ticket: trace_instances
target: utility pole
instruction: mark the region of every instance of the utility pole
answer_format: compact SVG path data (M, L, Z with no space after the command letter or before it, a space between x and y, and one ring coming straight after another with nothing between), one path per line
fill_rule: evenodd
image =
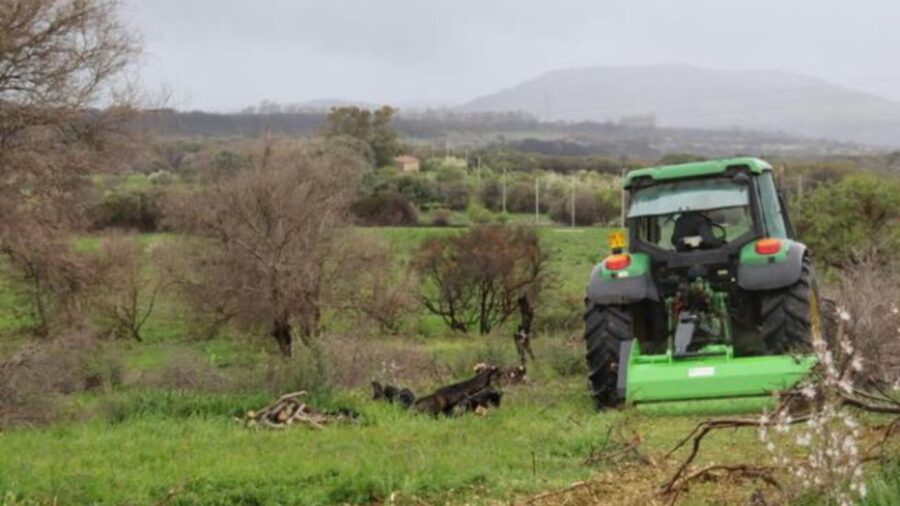
M535 181L535 225L539 224L540 215L539 198L539 180L536 176Z
M481 176L481 158L479 155L477 158L477 179L479 190L481 187L481 181L482 183Z
M571 227L573 228L575 227L576 219L575 212L576 214L575 199L575 194L576 186L575 175L573 174L571 178Z
M502 184L502 210L503 214L506 214L506 177L507 169L505 168L503 169Z
M619 186L620 190L620 227L623 228L625 227L626 208L626 194L624 186L624 179L626 174L626 170L624 166L621 169L621 178Z

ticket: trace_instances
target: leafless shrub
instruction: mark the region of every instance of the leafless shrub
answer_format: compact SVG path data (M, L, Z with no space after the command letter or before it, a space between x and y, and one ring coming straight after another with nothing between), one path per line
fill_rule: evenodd
M134 40L117 19L117 2L104 0L34 0L5 2L0 5L0 200L0 251L9 261L6 266L31 302L37 334L48 335L56 318L80 312L73 308L74 296L81 291L86 280L78 260L71 255L63 238L83 215L80 196L87 184L87 174L110 166L122 147L130 145L133 131L127 121L133 117L121 94L113 90L117 78L128 66L138 51Z
M208 361L201 353L183 351L176 355L169 357L162 368L142 373L136 381L136 385L146 387L158 388L170 390L184 390L208 392L219 392L226 391L230 385L228 378L214 367Z
M862 380L893 384L900 380L900 273L893 267L871 263L867 263L842 272L838 303L846 318L842 323L846 335L857 351L857 355L864 363L865 376Z
M53 340L28 345L0 364L0 426L23 424L42 424L52 420L59 414L52 399L55 394L65 394L101 386L106 381L115 381L113 367L98 368L98 358L104 356L104 351L94 337L84 333L74 333Z
M330 335L325 338L325 348L330 366L333 385L343 388L358 388L368 384L374 377L390 383L416 386L444 379L443 375L435 375L434 364L426 352L409 345L400 340L393 340L389 343L375 341L354 336L338 335Z
M61 238L51 236L46 228L36 227L25 227L0 241L0 250L8 259L2 266L14 290L21 299L27 301L34 334L45 338L55 330L77 324L82 317L86 304L86 289L93 280L96 272L96 266L87 255L72 250L69 244Z
M376 237L369 234L355 232L346 235L341 240L343 254L337 262L332 261L330 267L334 272L330 275L329 304L336 310L355 314L360 322L366 326L375 325L379 331L395 334L399 331L404 318L417 308L416 288L417 281L414 273L403 265L398 265L394 260L399 257L395 249Z
M190 315L186 322L188 337L199 340L209 340L219 336L234 316L227 301L213 296L213 291L208 284L208 279L216 269L205 257L209 247L203 240L187 237L180 237L175 240L162 243L158 245L159 268L170 281L167 291L173 298L182 302L190 309Z
M198 238L190 255L193 287L184 291L194 297L190 300L194 308L208 310L251 331L264 331L276 341L284 356L291 356L293 339L296 333L305 345L312 345L319 325L326 263L342 255L331 238L349 222L347 208L355 186L354 182L363 169L364 163L355 153L324 142L268 144L253 157L251 169L226 180L214 183L203 192L183 196L170 208L171 216L180 229Z
M145 265L146 247L134 236L112 235L104 239L101 245L99 274L101 279L96 283L97 289L92 297L93 305L99 314L101 325L112 336L142 341L141 331L153 312L160 294L169 282L168 273L166 269Z
M497 226L479 226L457 235L432 238L425 241L415 255L412 265L423 281L422 300L428 310L440 316L451 329L464 332L476 326L482 334L488 333L495 325L502 324L515 312L517 299L526 293L534 301L546 276L546 254L542 251L537 237L534 232L524 228Z

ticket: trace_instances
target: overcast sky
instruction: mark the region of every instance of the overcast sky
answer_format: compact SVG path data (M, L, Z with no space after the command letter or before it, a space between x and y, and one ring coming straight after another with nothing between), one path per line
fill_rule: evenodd
M147 86L170 88L177 108L231 111L268 99L287 104L330 97L393 104L454 104L507 87L550 70L569 67L679 63L722 69L777 69L797 72L900 100L900 3L895 0L555 0L551 1L491 0L452 1L410 0L124 0L124 18L141 32L146 50L142 74Z

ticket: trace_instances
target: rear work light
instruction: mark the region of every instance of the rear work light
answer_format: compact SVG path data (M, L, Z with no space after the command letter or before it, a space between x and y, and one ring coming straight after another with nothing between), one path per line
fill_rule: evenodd
M609 256L605 261L604 264L607 270L616 271L626 268L630 263L630 256L627 254L617 254Z
M755 244L755 250L757 254L764 255L771 255L777 253L781 250L781 241L777 239L771 238L765 238L758 240Z

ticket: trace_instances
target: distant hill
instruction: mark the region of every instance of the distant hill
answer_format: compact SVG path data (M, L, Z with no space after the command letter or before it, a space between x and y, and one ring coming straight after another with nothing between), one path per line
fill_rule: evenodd
M798 74L780 71L734 71L714 70L682 65L595 67L552 71L510 88L475 99L460 106L459 110L467 112L524 112L545 120L614 122L644 124L653 117L658 126L709 129L735 128L761 131L780 132L817 138L829 138L885 146L900 147L900 103Z
M492 145L503 145L522 151L553 155L627 157L653 161L666 153L689 153L706 156L756 155L761 156L819 156L852 155L874 152L872 148L853 143L824 140L812 140L788 134L740 129L643 128L596 122L571 123L539 122L533 117L515 113L467 113L442 110L398 115L394 124L404 140L412 144L439 146L443 148L450 145L455 149L476 149ZM194 111L155 110L142 115L143 126L165 136L176 137L206 137L213 138L258 137L268 133L290 136L313 136L326 120L327 112L306 110L296 112L223 114Z

